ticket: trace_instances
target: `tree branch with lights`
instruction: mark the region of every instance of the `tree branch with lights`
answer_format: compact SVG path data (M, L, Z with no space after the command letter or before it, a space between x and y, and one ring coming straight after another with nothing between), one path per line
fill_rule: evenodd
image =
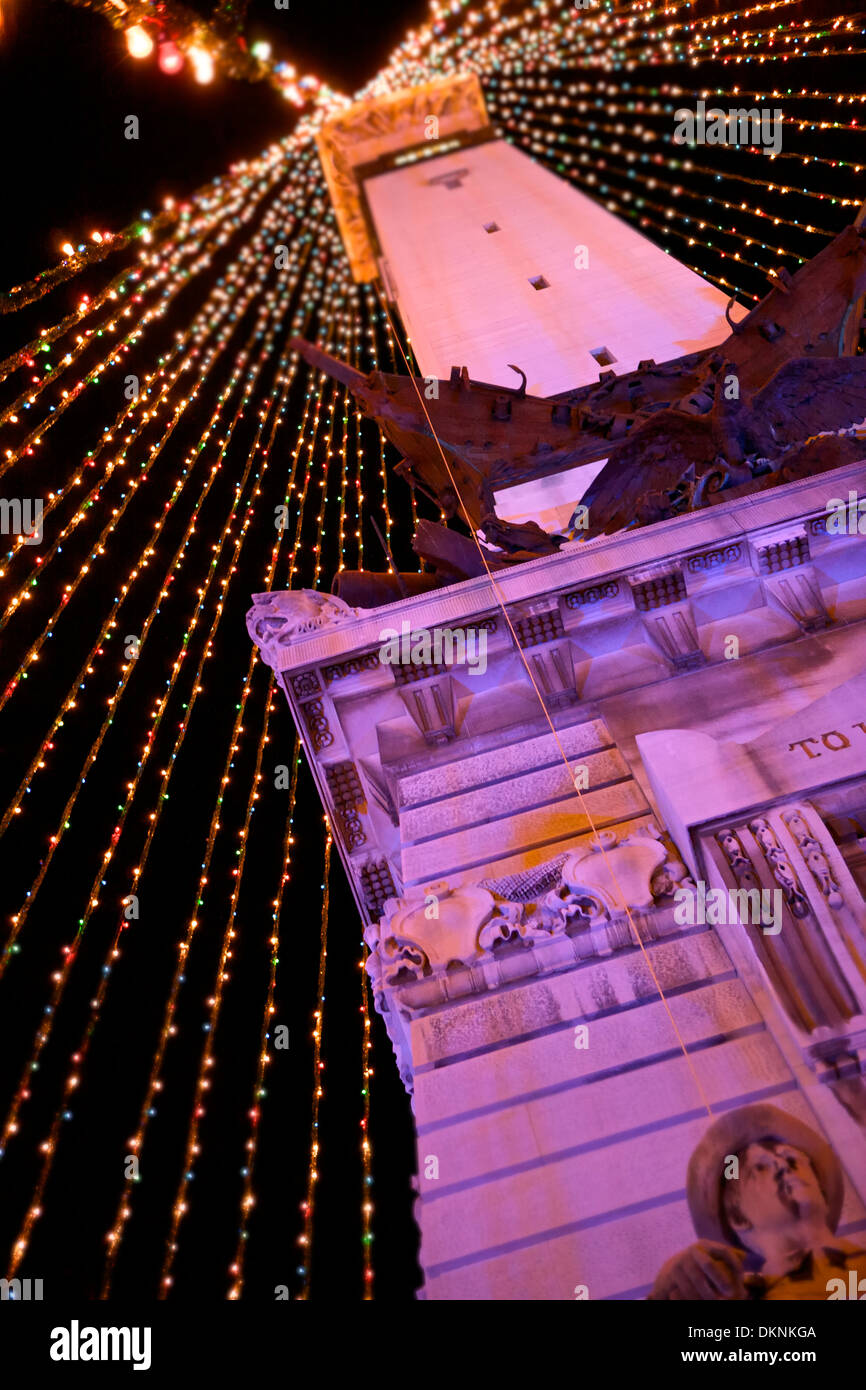
M98 14L125 35L128 51L133 58L144 60L156 53L160 70L167 75L177 75L188 63L198 83L208 84L219 74L235 80L266 83L299 109L327 94L328 89L313 75L298 76L293 64L273 58L270 43L261 39L248 47L243 31L248 0L221 0L209 21L188 6L171 0L65 0L68 4Z

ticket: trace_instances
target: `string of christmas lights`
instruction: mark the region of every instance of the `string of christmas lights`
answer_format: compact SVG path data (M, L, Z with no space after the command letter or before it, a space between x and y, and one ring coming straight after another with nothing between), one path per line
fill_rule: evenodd
M163 1088L162 1071L168 1041L177 1031L174 1021L180 989L184 981L194 933L200 924L200 915L220 824L219 819L225 788L228 784L249 689L251 675L256 663L253 654L239 704L208 833L195 908L189 918L185 937L178 950L178 963L171 985L158 1045L155 1051L136 1133L128 1142L129 1148L139 1156L153 1111L154 1094ZM103 1298L108 1296L121 1241L132 1212L132 1193L123 1198L113 1227L107 1237L108 1250L103 1280ZM170 1267L176 1250L178 1227L187 1207L181 1194L175 1201L172 1219L172 1231L163 1268L161 1296L165 1296L171 1285ZM280 527L265 580L265 588L270 589L274 579L284 528ZM191 1172L189 1162L199 1146L192 1128L188 1137L186 1172ZM285 497L287 503L293 489L300 452L299 441ZM291 353L288 375L281 384L287 389L297 364L297 354ZM302 522L302 505L297 522L292 557L293 564ZM275 418L274 429L281 418L285 397ZM244 1217L248 1217L251 1203L242 1209ZM305 498L310 476L308 472L303 492ZM273 433L266 448L269 454L273 441ZM182 1181L182 1191L191 1179ZM200 1073L200 1081L209 1080Z
M91 11L108 20L112 27L124 32L128 54L135 60L147 60L156 52L160 72L174 77L188 64L197 83L208 86L218 74L253 83L266 82L296 107L303 107L315 99L335 106L347 99L311 74L299 76L293 64L272 58L271 44L265 40L257 40L249 48L242 34L246 6L233 1L227 6L221 4L210 22L195 10L174 0L66 0L69 5ZM287 2L277 8L288 8Z
M75 310L4 361L0 370L0 383L17 369L37 366L37 354L49 353L56 342L110 300L117 301L135 286L134 303L140 303L163 283L167 282L159 303L144 313L101 368L120 364L117 355L139 340L150 323L164 317L174 297L200 272L211 265L214 255L226 241L225 223L233 231L250 217L264 196L272 190L280 175L278 162L270 158L259 179L240 179L230 186L229 196L201 201L201 211L193 221L188 208L180 217L178 232L170 245L140 252L140 264L124 269L96 296L83 295ZM118 330L117 318L132 316L133 310L130 304L125 310L113 310L99 326L78 335L73 346L55 366L47 364L41 379L33 377L24 392L0 412L0 426L19 410L32 408L41 392L51 385L93 345L93 339ZM76 399L90 380L82 377L70 391L62 394L62 400ZM192 264L184 269L183 258L194 258ZM49 412L55 414L60 401Z
M330 870L332 839L327 818L324 818L326 832L323 867L319 965L316 989L316 1008L313 1013L313 1064L310 1151L306 1196L301 1205L303 1228L297 1242L301 1249L301 1261L295 1270L302 1280L301 1290L297 1296L297 1301L309 1301L311 1281L311 1252L313 1239L316 1187L319 1176L319 1119L322 1100L324 1096L323 1075L325 1068L322 1053L330 893Z
M173 1205L170 1230L167 1239L160 1281L159 1297L164 1300L173 1281L173 1270L179 1246L179 1228L189 1207L187 1188L195 1176L195 1162L202 1149L199 1141L201 1122L206 1113L207 1092L212 1084L210 1069L216 1065L215 1040L225 990L230 980L229 963L233 956L239 895L241 890L250 823L259 794L258 789L272 706L273 677L268 682L263 722L253 772L250 782L243 826L238 833L241 843L237 867L231 871L235 879L230 908L225 926L212 994L207 1001L207 1020L202 1026L205 1036L195 1089L195 1101L188 1127L182 1173ZM251 679L257 663L254 653L250 659L249 680L245 683L235 735L239 741L245 732L243 718ZM244 1213L248 1214L256 1199L250 1191L242 1200ZM249 1115L255 1123L258 1118L258 1096ZM239 751L239 743L233 743L231 750L232 756Z
M211 582L215 576L220 551L230 532L233 519L258 450L256 445L249 456L244 475L235 492L235 502L210 567L206 585L199 590L198 603L181 650L173 665L170 680L153 716L153 722L132 782L127 784L127 795L114 830L91 889L84 916L79 919L77 936L81 937L94 911L99 905L99 887L106 883L103 877L114 854L148 759L155 746L154 740L187 652L189 639L197 624ZM219 586L222 592L216 607L210 633L204 648L191 698L186 707L187 713L163 778L156 811L149 815L150 826L143 855L133 874L132 891L135 895L153 837L159 813L168 797L167 787L177 755L188 727L195 698L202 688L200 684L203 664L210 654L222 614L229 582L236 568L235 563L254 512L252 497L228 567L228 573ZM0 1139L0 1151L5 1151L10 1136L17 1132L21 1104L29 1097L28 1080L50 1035L51 1025L76 955L76 942L64 950L64 967L54 975L55 986L47 1021L38 1031L34 1046ZM77 1068L86 1052L107 987L111 966L106 961L84 1040L72 1058ZM48 1175L63 1114L58 1111L46 1151L48 1156L34 1206L41 1203L41 1193ZM27 1249L28 1227L17 1244L20 1258ZM64 1089L68 1092L78 1084L78 1072L72 1072ZM276 322L262 351L264 357L271 346L276 330ZM234 427L241 413L237 411L223 449L224 456ZM109 959L116 960L118 953L116 940ZM211 472L211 481L217 470Z
M259 494L260 473L256 478L256 486L252 493L246 516L235 544L235 548L228 567L228 576L221 581L222 596L218 602L212 626L203 653L193 690L193 697L189 703L187 717L183 724L169 763L169 767L164 771L162 787L157 805L161 806L167 798L166 787L188 724L195 695L201 691L200 683L203 663L211 653L216 637L216 632L223 610L227 590L231 575L236 572L238 557L255 510L253 498ZM39 1184L13 1252L13 1262L16 1268L26 1252L34 1222L41 1213L44 1188L50 1172L62 1121L70 1117L70 1111L63 1109L57 1113L50 1135L43 1146L45 1157ZM74 1066L81 1066L96 1023L96 1015L103 1001L110 968L104 966L102 972L103 978L87 1028L84 1041L73 1056ZM219 996L225 973L225 961L231 953L227 943L235 937L234 926L227 928L217 992L212 1011L212 1023L215 1027ZM260 764L264 746L262 741L254 780L251 791L243 837L245 845L247 831L255 800L258 799L257 784L261 777ZM249 691L250 683L248 674L241 701L240 711L233 735L233 741L227 766L232 766L231 758L237 750L236 740L242 730L241 718ZM134 888L138 887L138 879L143 871L144 863L156 827L152 823L143 857L135 872ZM236 499L240 498L246 478L260 445L256 444L250 456L244 478L237 488ZM277 313L270 335L271 342L266 342L263 355L269 350L282 314ZM124 1203L122 1214L124 1224L131 1213L131 1204L128 1198ZM77 1086L77 1073L72 1073L65 1088L67 1092ZM191 1140L187 1160L187 1171L192 1169L192 1152L195 1140ZM233 923L237 905L237 893L240 887L240 876L233 901L232 918ZM158 1076L152 1076L152 1090L161 1089L162 1084ZM130 1141L130 1146L137 1158L140 1152L140 1142ZM177 1203L175 1210L178 1219L185 1209L185 1203ZM260 436L267 415L261 417L259 429ZM205 1089L210 1082L203 1078L199 1089ZM164 1031L164 1040L170 1035L171 1024ZM283 400L289 378L283 380ZM187 952L181 950L181 959L185 964ZM99 905L97 900L92 900L90 905L91 909ZM270 709L271 703L271 693L269 689L267 704ZM221 794L218 799L216 815L223 798ZM139 764L139 774L135 777L138 782L143 764ZM270 451L270 443L264 455L265 461ZM228 782L228 771L225 771L223 781ZM156 813L151 813L151 822L156 821ZM195 1107L197 1112L203 1109L200 1104ZM86 923L79 926L79 935ZM280 418L278 414L274 428ZM112 954L116 958L116 948ZM204 1065L209 1065L206 1057ZM148 1112L153 1107L147 1105ZM180 669L177 662L175 670ZM212 563L212 572L216 562ZM148 752L152 745L148 744ZM149 1092L148 1100L152 1098ZM294 327L299 328L297 322Z
M366 966L367 962L367 945L362 939L359 966L361 986L361 999L360 1010L362 1025L361 1052L361 1093L360 1142L362 1183L361 1188L362 1301L372 1301L374 1297L374 1271L372 1255L374 1205L372 1199L373 1174L372 1169L372 1149L370 1140L371 1082L374 1073L371 1063L372 1042L369 992Z
M273 1019L277 1012L277 972L279 961L281 919L286 887L290 880L291 851L294 843L293 826L297 794L297 779L301 764L299 739L296 734L291 761L291 779L289 789L289 803L282 852L282 870L273 907L271 934L268 941L270 962L270 970L260 1035L258 1062L251 1106L248 1112L250 1122L243 1166L240 1171L243 1179L237 1242L229 1273L232 1280L226 1297L235 1301L242 1296L245 1258L249 1233L249 1215L255 1203L254 1182L262 1103L268 1093L265 1088L266 1068L271 1061ZM281 1025L286 1031L286 1042L288 1038L288 1025ZM269 689L273 693L273 679Z

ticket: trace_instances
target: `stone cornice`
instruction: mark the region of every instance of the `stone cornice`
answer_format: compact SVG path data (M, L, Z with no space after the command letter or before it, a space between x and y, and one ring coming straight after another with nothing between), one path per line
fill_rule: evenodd
M557 553L497 573L492 584L486 575L371 610L357 610L357 618L348 613L338 622L295 632L285 645L268 644L267 657L278 671L292 671L346 659L379 648L381 630L408 620L413 631L470 623L498 613L500 598L518 618L546 596L552 605L573 593L581 594L619 579L634 578L651 566L656 573L681 565L690 594L699 585L722 582L734 570L757 579L746 542L759 533L762 544L801 528L808 533L815 552L859 539L812 532L810 522L825 514L829 498L855 490L866 496L866 461L766 492L611 537L567 544ZM631 608L628 585L620 584L616 598L604 597L580 609L597 617ZM698 567L688 563L700 554L708 557L708 564ZM725 556L726 549L740 543L740 556ZM248 622L252 634L253 612Z

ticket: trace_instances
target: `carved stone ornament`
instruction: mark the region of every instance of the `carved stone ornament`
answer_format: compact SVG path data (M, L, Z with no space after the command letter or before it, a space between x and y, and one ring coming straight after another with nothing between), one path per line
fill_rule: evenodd
M247 614L247 627L250 637L259 648L268 664L277 670L279 651L305 635L332 626L343 624L358 617L362 610L349 607L342 599L333 595L312 590L288 590L253 595L253 607Z
M600 832L590 845L567 858L562 869L562 881L571 894L587 894L600 903L604 915L611 916L625 912L627 908L641 909L651 907L654 899L653 878L665 863L669 854L664 845L652 835L637 833L619 842L615 832Z
M749 822L749 828L762 851L775 880L781 887L786 903L796 918L804 918L809 916L810 910L808 900L788 859L787 853L779 843L767 817L758 817Z
M492 892L477 885L464 885L451 889L445 881L428 886L424 894L417 890L403 900L391 899L385 905L385 915L377 932L372 928L367 943L377 948L387 984L438 973L455 964L466 964L492 958L492 949L495 943L539 933L539 928L524 920L525 909L521 904L498 901Z
M682 883L688 883L686 866L671 857L652 826L619 840L615 831L601 833L588 845L519 874L452 887L442 881L385 903L382 921L367 930L366 939L371 951L370 972L378 985L395 985L443 974L455 968L493 961L504 946L527 948L560 936L575 936L623 919L629 909L646 910Z
M796 841L805 862L820 891L830 907L836 909L843 907L844 900L823 846L814 834L803 810L797 808L782 815L782 820Z

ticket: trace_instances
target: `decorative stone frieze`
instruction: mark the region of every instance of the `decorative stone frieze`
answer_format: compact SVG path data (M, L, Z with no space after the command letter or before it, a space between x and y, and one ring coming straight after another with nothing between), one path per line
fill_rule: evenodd
M690 573L711 572L742 559L742 546L736 542L723 547L688 556L686 560L686 567Z
M334 736L329 725L322 699L315 699L301 703L301 709L306 726L309 732L314 751L317 753L334 744Z
M571 609L578 609L600 603L603 599L617 597L620 587L618 581L614 580L566 594L563 599L565 606Z
M367 968L379 990L435 978L447 988L447 977L458 967L481 967L495 963L504 948L524 948L552 942L554 938L589 933L593 941L588 954L604 954L635 942L628 921L630 914L648 911L681 885L691 884L685 865L669 852L653 825L622 837L615 830L598 833L589 844L519 874L452 886L447 880L412 889L404 898L387 901L382 921L365 932L371 954ZM555 957L551 964L575 960L577 954L569 950L562 959ZM484 971L478 977L478 988L484 988Z
M783 891L785 900L794 916L799 918L806 917L809 912L808 900L805 895L784 849L779 843L767 817L759 817L748 823L749 827L761 849L775 879Z
M366 800L355 765L350 760L328 765L324 769L326 779L336 814L347 846L350 850L358 848L366 843L366 834L361 821L359 811L365 804Z
M380 663L378 653L368 653L361 656L339 663L329 665L322 667L322 675L326 683L330 684L335 681L344 679L366 671L379 669Z
M760 891L761 884L752 864L734 830L728 827L716 833L715 840L725 855L739 889Z
M381 916L385 902L396 895L396 887L390 864L386 859L371 859L359 867L359 875L367 908L371 915L376 918Z
M758 571L761 575L770 575L808 563L810 556L808 539L805 534L801 533L756 547Z
M321 688L317 676L314 671L300 673L290 679L293 692L298 699L303 699L308 696L318 694Z
M743 822L730 824L705 839L711 861L721 868L721 881L729 889L733 882L753 899L741 921L745 936L792 1028L804 1058L822 1080L832 1080L837 1059L866 1046L866 934L866 913L859 890L814 806L789 802ZM724 859L713 854L717 846Z
M800 807L782 813L782 820L795 839L808 869L823 896L831 908L842 908L843 899L823 846L813 833L805 813Z
M524 920L523 906L498 900L491 892L476 886L461 886L453 889L445 882L431 884L423 893L417 890L406 899L389 901L385 906L385 915L379 927L375 948L386 984L446 971L449 967L491 957L494 944L543 930L540 924Z
M394 663L393 670L395 683L399 686L414 684L432 677L445 675L448 669L445 663L428 663L416 662L414 663Z
M553 609L546 612L528 615L514 620L513 624L520 646L526 648L564 636L564 629L562 619L558 609Z
M687 596L685 581L681 570L678 567L649 574L633 576L629 579L636 609L641 613L683 601Z

